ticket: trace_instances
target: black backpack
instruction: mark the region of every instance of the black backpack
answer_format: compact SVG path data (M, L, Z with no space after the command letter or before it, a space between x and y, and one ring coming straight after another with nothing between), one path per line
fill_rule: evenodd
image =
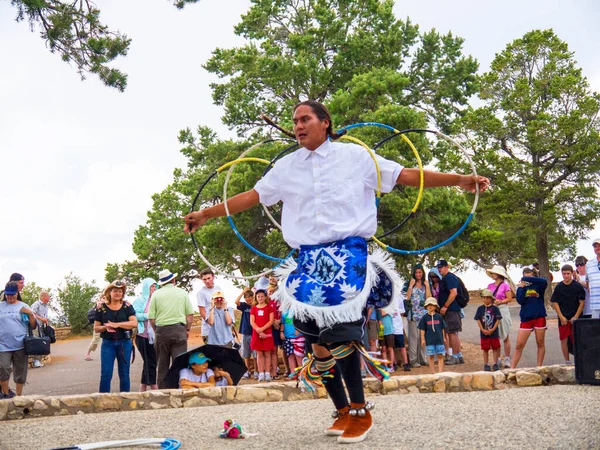
M466 307L470 299L469 293L464 284L462 280L458 277L457 276L458 281L458 285L457 292L456 301L461 307L462 308Z

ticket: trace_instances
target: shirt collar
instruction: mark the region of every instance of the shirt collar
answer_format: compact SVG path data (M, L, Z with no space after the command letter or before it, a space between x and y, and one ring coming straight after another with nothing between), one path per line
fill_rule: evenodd
M328 138L326 141L320 145L317 149L311 151L303 147L299 151L298 156L301 161L305 161L310 155L314 153L325 158L331 146L331 142Z

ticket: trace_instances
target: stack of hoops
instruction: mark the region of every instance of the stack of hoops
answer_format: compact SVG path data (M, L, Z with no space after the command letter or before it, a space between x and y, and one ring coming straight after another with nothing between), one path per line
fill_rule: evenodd
M438 131L426 129L406 129L400 131L389 125L375 122L363 122L350 125L340 129L338 133L343 134L340 139L352 142L361 146L369 153L375 164L377 175L376 203L378 207L381 197L381 176L379 167L375 154L386 143L395 138L402 138L409 146L417 162L420 173L420 178L418 194L414 205L406 217L391 229L378 236L372 236L370 240L390 252L403 255L410 255L423 254L436 250L457 238L467 227L473 218L476 210L479 198L479 184L477 183L473 205L467 218L461 227L450 237L432 247L414 250L397 249L386 244L381 240L397 231L413 217L421 203L424 186L424 171L422 162L417 149L406 135L410 133L432 134L458 148L462 153L468 162L472 173L477 181L477 173L476 168L469 154L460 143L448 136ZM279 258L268 255L255 248L240 234L230 213L228 202L227 188L234 169L238 164L248 162L259 162L266 166L263 176L271 169L278 160L287 154L299 148L298 143L292 139L282 138L274 138L257 143L246 150L236 159L221 166L211 173L201 186L192 203L191 211L195 211L201 203L202 192L211 180L228 169L224 183L222 200L224 204L227 219L233 231L239 240L249 249L257 255L277 263L274 267L258 274L244 276L225 272L212 265L203 253L195 237L191 234L192 241L201 260L214 271L219 273L229 278L247 280L256 279L268 274L293 255L296 249L291 249L290 253L284 258ZM362 141L355 137L347 135L348 131L365 127L376 127L392 133L378 142L371 148ZM260 147L271 143L283 143L289 145L271 160L246 156ZM267 217L275 227L281 230L281 226L273 216L267 207L261 204Z

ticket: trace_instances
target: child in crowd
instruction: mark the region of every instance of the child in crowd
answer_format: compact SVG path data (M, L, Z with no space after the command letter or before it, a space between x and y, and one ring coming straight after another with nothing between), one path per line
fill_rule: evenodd
M478 307L474 318L477 322L480 330L480 344L483 352L484 370L489 371L493 370L495 371L500 370L498 359L500 355L501 346L498 328L502 317L501 313L498 307L493 305L494 299L493 292L489 289L482 289L481 294L483 304ZM489 362L489 352L490 348L493 352L493 359L494 363L491 369Z
M403 317L401 316L405 313L404 298L399 294L396 298L396 310L392 316L394 337L394 348L395 352L394 357L397 366L401 357L404 371L411 371L405 346ZM397 356L400 355L400 358Z
M267 291L260 289L255 292L256 303L252 308L250 312L250 319L253 330L251 342L251 349L257 351L257 364L259 373L258 377L258 381L271 381L271 353L274 348L272 329L275 314L268 302Z
M573 267L569 264L562 266L561 271L563 279L555 288L551 299L552 305L557 313L559 321L558 325L561 348L564 358L566 364L571 364L569 354L568 339L573 345L573 336L572 327L573 321L578 319L583 312L585 301L585 290L582 285L573 279Z
M228 386L233 385L233 381L229 373L225 371L218 367L214 368L215 385L218 386Z
M256 356L255 352L251 350L250 345L252 334L252 327L250 323L250 311L255 302L254 297L254 293L248 286L240 294L235 301L237 309L242 312L239 331L241 338L241 355L245 362L247 370L243 377L246 379L250 378L252 368L254 368L254 378L258 378L258 371L256 363ZM241 302L242 295L244 298L244 302Z
M532 332L535 331L536 342L537 346L537 365L542 367L545 354L545 333L547 328L546 317L546 310L544 302L544 294L548 284L545 278L534 276L534 270L530 268L524 268L522 280L517 285L516 300L521 305L520 316L521 322L518 334L516 348L512 361L511 368L516 368L528 339Z
M179 375L179 384L181 389L190 389L197 388L214 387L216 384L215 373L208 366L209 359L203 353L198 352L190 355L188 361L189 367L180 370Z
M439 311L437 300L433 296L426 299L424 306L428 312L423 316L418 325L421 336L421 343L426 349L426 353L429 358L429 365L431 373L435 373L435 364L434 359L436 355L445 356L446 352L445 343L445 337L447 325ZM444 372L444 357L438 357L438 364L439 372Z
M383 330L383 338L381 348L381 358L390 362L388 369L389 372L394 372L396 364L394 346L394 333L393 320L392 316L383 309L378 309L378 317L380 321L381 327Z
M278 301L273 299L273 295L277 289L277 286L270 284L266 291L267 290L268 302L274 314L274 321L272 327L272 331L274 346L273 350L270 353L271 360L272 376L275 377L279 376L280 371L279 366L279 360L278 355L282 342L279 331L281 322L281 314ZM277 280L277 277L270 276L270 283L273 279Z
M288 361L290 373L294 371L297 367L301 366L305 351L305 337L293 326L293 317L286 312L281 314L280 337L283 342L282 346L286 357Z

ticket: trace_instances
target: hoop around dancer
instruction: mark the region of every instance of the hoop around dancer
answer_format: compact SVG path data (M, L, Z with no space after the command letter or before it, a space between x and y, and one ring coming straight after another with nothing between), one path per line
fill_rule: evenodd
M371 403L366 403L361 375L361 358L368 356L361 345L365 320L364 313L368 301L384 306L392 300L394 289L400 289L399 279L389 255L379 248L369 255L367 241L375 234L377 227L377 211L375 197L378 181L376 166L370 155L359 144L335 142L340 136L333 132L331 117L325 106L310 99L298 104L293 109L294 134L302 147L279 160L269 172L252 189L228 199L228 210L232 215L262 203L269 206L281 201L283 205L281 222L284 240L292 247L300 250L297 261L290 259L276 270L282 281L280 289L281 309L294 317L294 324L312 347L314 358L310 364L323 376L322 381L335 406L334 423L324 431L327 435L336 436L339 443L352 443L364 440L372 426ZM419 187L421 170L405 168L395 162L376 156L380 171L382 193L390 192L396 184ZM471 192L486 190L490 183L486 177L424 171L424 187L458 186ZM192 234L209 219L226 215L224 204L219 204L184 216L185 231ZM372 370L376 370L377 363L370 360ZM348 390L346 394L342 378Z

